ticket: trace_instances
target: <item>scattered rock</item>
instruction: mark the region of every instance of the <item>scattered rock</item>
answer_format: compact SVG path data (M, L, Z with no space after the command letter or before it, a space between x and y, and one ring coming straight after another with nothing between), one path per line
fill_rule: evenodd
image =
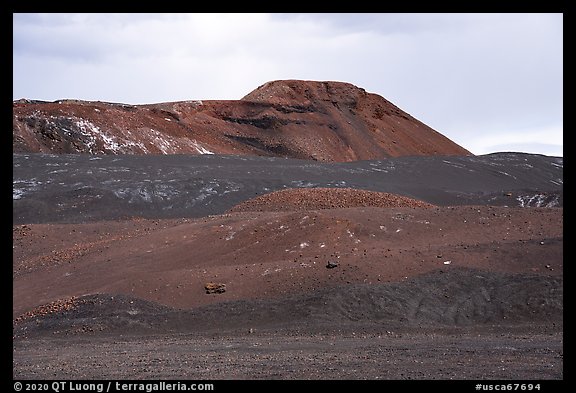
M30 319L38 317L46 316L52 314L68 311L74 309L77 305L77 297L73 296L67 298L59 299L50 303L39 306L28 312L14 319L13 323L17 324Z
M326 266L326 268L330 269L335 268L338 266L338 263L331 261L329 261Z
M297 211L341 208L360 207L375 207L388 208L399 207L422 208L430 208L434 206L423 201L389 193L349 188L290 188L265 194L243 202L233 207L229 212L261 211Z
M205 284L205 289L207 294L218 293L224 293L226 290L226 285L223 283L218 283L210 282Z

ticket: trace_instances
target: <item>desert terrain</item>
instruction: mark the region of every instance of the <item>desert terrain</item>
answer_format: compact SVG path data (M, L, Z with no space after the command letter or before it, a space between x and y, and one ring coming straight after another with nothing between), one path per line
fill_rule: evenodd
M513 173L522 187L479 193L475 205L461 204L463 191L444 192L445 205L381 191L322 187L286 188L249 198L231 193L255 193L239 179L200 180L204 184L236 184L234 192L223 188L209 194L188 217L172 218L171 198L157 191L143 194L137 172L121 184L115 200L107 200L98 187L81 188L72 196L65 186L73 182L38 180L43 167L55 172L59 156L15 156L15 175L21 176L19 162L35 161L38 185L20 192L14 201L13 260L14 378L123 378L374 379L563 378L563 225L562 192L530 190L518 171ZM554 181L561 177L559 158L537 157ZM184 354L163 343L184 348L212 348L199 357L188 353L188 363L175 364ZM150 160L170 185L169 168L161 172L161 156ZM85 156L77 159L103 171L102 161ZM207 283L224 284L224 292L205 293ZM456 368L436 361L440 352L460 365ZM37 222L20 218L20 211L36 212ZM289 185L293 178L285 167L280 177ZM334 358L338 360L329 373L320 370ZM134 209L118 209L119 218L110 217L123 202ZM205 214L209 201L221 211ZM526 168L525 178L533 179L534 168ZM500 201L500 205L481 204L482 199ZM439 195L422 186L421 195ZM437 160L447 170L454 167ZM143 349L158 346L160 352ZM122 157L125 161L144 157ZM499 359L488 363L483 357ZM74 178L76 169L66 174Z
M235 152L154 154L62 150L62 135L72 135L74 130L27 119L27 146L15 111L13 170L13 379L93 380L110 379L230 380L563 380L563 158L510 152L475 156L448 143L436 153L419 150L404 139L405 153L381 150L363 153L361 142L349 144L347 150L318 150L320 159L311 158L308 148ZM272 84L260 88L244 98L281 112L284 104L303 108L340 94L329 106L342 110L342 101L365 113L370 94L361 92L350 102L349 85L321 86L333 95L328 98L318 92L319 84ZM220 108L237 115L231 123L246 126L237 103ZM290 146L289 130L275 129L283 138L282 146ZM53 142L37 150L31 140ZM19 111L37 103L15 103Z

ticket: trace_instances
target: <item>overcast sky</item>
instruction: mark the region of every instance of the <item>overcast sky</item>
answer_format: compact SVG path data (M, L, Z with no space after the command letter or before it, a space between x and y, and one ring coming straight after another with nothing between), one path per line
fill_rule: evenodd
M239 99L267 81L286 79L348 82L382 96L421 121L476 154L504 151L513 151L563 156L563 14L530 13L446 14L330 14L13 14L13 97L52 101L67 98L141 104L197 99Z

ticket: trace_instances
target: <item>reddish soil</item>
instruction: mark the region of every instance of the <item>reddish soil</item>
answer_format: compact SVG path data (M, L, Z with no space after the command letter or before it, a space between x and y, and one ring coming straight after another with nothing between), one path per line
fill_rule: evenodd
M563 208L516 208L481 206L452 207L364 207L268 212L238 212L200 219L111 221L80 224L27 224L13 227L14 378L98 379L102 378L137 379L508 379L563 379L563 354L563 222ZM225 284L225 292L206 294L206 283Z
M123 293L174 307L187 308L227 300L264 299L344 284L394 282L437 269L449 270L458 267L474 268L497 272L563 275L563 208L515 208L476 206L426 208L376 208L372 207L286 212L242 212L199 219L114 221L82 224L32 224L14 227L13 259L14 285L13 318L17 317L35 307L67 297L99 293ZM226 283L226 293L206 295L204 287L207 282ZM329 270L326 266L331 261L337 262L338 268Z

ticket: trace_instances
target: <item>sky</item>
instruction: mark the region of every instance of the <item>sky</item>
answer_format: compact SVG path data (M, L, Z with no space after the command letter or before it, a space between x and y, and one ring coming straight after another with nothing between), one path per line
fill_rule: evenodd
M237 100L268 81L289 79L348 82L383 97L411 115L477 155L507 151L563 156L563 13L508 13L420 14L416 13L236 14L45 14L15 13L13 17L13 100L23 98L51 101L65 98L138 104L193 100Z

